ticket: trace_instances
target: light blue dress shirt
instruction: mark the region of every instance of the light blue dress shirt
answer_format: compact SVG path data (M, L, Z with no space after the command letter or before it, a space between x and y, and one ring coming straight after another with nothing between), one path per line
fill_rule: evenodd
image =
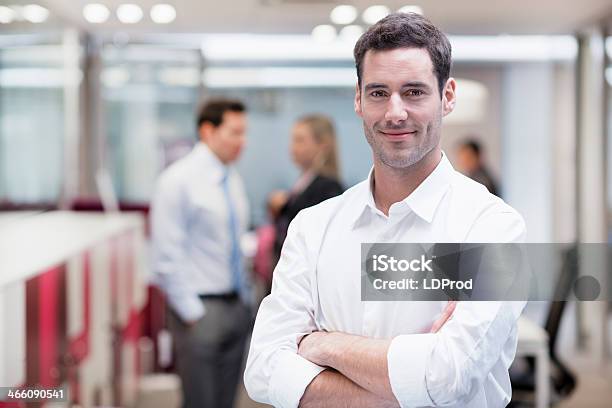
M185 321L196 321L204 315L205 309L198 295L229 293L238 290L235 277L235 247L234 240L246 231L249 221L248 201L241 178L236 170L230 166L225 166L204 143L198 143L190 153L170 166L159 178L152 204L151 215L152 241L152 258L155 283L163 290L171 307ZM247 276L242 269L241 276L244 287L248 287ZM228 206L227 193L232 200L233 216ZM237 229L236 235L232 236L230 225ZM227 192L223 183L227 173Z

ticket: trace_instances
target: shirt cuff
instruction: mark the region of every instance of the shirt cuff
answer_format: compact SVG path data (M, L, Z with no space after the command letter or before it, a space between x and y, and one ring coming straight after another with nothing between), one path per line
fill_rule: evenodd
M307 387L316 376L325 369L313 363L293 352L286 350L279 352L278 359L273 370L269 386L269 395L272 405L277 408L297 408L302 397Z
M169 302L174 310L184 323L194 322L202 318L206 314L205 307L200 299L197 295L190 295L188 296L184 296L178 299L173 299L169 297Z
M392 390L401 407L430 406L434 405L429 395L426 383L426 370L436 339L435 334L423 334L403 335L395 337L392 341L387 354L389 379Z

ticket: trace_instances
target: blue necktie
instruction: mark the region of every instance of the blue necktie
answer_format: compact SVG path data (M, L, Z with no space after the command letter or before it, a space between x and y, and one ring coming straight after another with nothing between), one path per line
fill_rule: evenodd
M229 171L225 170L222 182L223 189L227 205L229 216L229 230L231 242L230 267L232 274L232 282L234 290L242 297L245 295L244 290L244 286L242 276L242 256L240 246L238 221L236 212L231 198L229 186Z

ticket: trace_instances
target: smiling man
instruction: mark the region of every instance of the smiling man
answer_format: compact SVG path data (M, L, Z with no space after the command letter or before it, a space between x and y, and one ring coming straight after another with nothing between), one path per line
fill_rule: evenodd
M455 105L455 80L450 78L451 48L445 35L421 15L394 13L374 25L358 40L354 52L358 76L354 109L363 121L365 136L372 149L374 166L367 179L337 197L301 212L291 224L274 277L272 294L263 301L256 320L244 381L251 398L280 407L412 407L425 406L504 407L512 397L508 369L514 357L517 343L516 321L524 306L524 302L463 302L456 304L408 301L365 302L361 300L361 242L521 242L526 231L522 217L500 199L488 193L485 187L456 172L440 148L442 118L452 112Z

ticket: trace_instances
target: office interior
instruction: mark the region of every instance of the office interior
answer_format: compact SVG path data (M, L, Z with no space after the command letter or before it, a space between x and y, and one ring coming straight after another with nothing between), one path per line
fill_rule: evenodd
M228 2L173 0L135 0L127 7L117 0L5 0L0 3L0 387L15 387L33 383L69 389L69 401L0 406L91 407L180 407L180 383L175 374L163 296L151 283L148 212L157 177L166 167L190 151L197 139L195 115L202 101L220 95L244 100L248 110L247 146L237 165L249 195L253 231L269 222L265 204L271 190L290 189L300 174L289 154L291 125L303 114L322 112L333 118L337 132L342 183L349 188L367 177L372 165L371 153L353 105L356 76L351 48L364 29L393 10L420 12L448 33L453 49L452 76L457 79L457 108L443 121L442 146L451 163L456 164L458 145L469 137L482 145L484 160L498 184L500 196L521 213L527 224L527 242L564 244L569 249L579 242L610 244L612 240L612 6L606 0L522 2L518 1L404 2L275 0L235 0ZM529 302L520 323L516 370L524 373L515 390L512 406L609 407L612 400L612 308L609 301ZM612 266L593 272L583 258L576 265L576 274L593 274L609 292ZM259 407L240 387L237 408ZM333 17L332 11L339 5L353 6L354 13ZM246 252L254 253L255 240L245 239Z

